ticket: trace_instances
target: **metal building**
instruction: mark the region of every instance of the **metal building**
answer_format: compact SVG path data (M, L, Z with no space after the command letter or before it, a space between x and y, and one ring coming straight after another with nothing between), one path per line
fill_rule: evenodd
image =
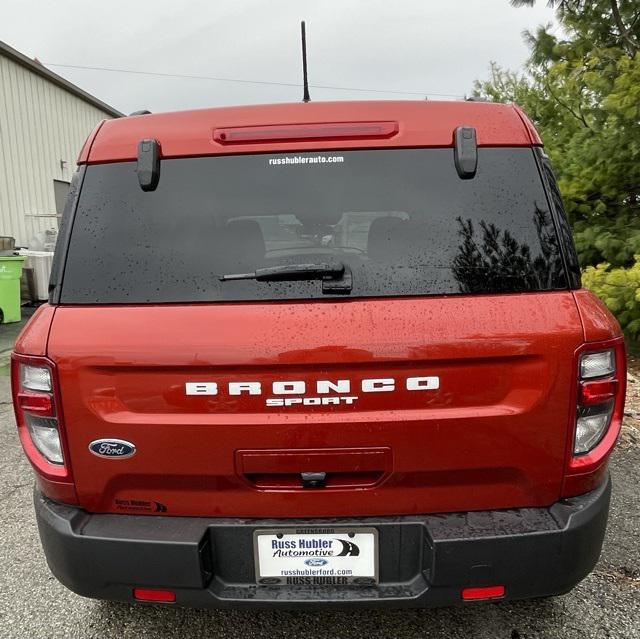
M61 212L79 151L87 136L100 120L122 116L120 112L87 93L43 66L0 41L0 236L14 236L18 245L26 246L36 232L57 227L57 217Z

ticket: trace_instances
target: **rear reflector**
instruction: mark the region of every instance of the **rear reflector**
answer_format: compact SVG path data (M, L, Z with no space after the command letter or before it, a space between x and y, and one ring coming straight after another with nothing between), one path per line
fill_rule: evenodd
M463 589L461 594L463 600L482 600L495 599L503 597L505 593L505 585L496 585L494 586L467 588Z
M150 589L140 588L134 588L133 593L134 599L138 601L173 603L176 599L175 592L171 590Z
M240 127L214 129L213 138L215 142L226 145L231 144L296 141L303 140L360 139L390 138L397 134L399 130L398 123L394 121L385 121L381 122L353 122L310 124L276 125Z

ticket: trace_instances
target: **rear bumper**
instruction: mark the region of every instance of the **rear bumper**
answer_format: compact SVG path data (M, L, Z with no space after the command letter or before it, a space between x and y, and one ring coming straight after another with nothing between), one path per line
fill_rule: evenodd
M36 491L35 504L39 530L47 560L54 575L67 587L83 596L131 602L133 587L166 588L176 591L176 604L197 607L279 607L286 608L343 607L422 607L446 605L461 602L461 588L499 584L505 586L505 600L561 594L571 589L592 570L599 557L607 521L611 487L609 478L597 489L585 495L563 500L546 509L525 509L416 516L323 520L269 520L90 514L77 508L52 502ZM376 527L379 537L379 584L375 586L310 587L306 586L259 586L255 584L253 553L253 531L264 528L290 528L298 525L326 527Z

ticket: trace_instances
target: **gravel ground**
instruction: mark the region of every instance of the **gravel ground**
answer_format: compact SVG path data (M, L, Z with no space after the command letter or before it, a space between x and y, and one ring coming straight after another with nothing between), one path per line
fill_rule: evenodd
M596 570L571 593L563 597L525 602L481 605L421 611L300 613L296 612L245 612L209 611L133 606L84 599L65 589L50 575L41 551L31 503L32 477L17 440L8 390L8 378L0 376L0 501L2 508L0 515L0 638L143 638L256 637L321 638L378 637L409 638L426 637L506 639L556 638L569 639L606 638L625 639L640 638L640 428L640 368L635 367L629 385L628 413L621 442L611 462L614 486L611 516L603 554Z

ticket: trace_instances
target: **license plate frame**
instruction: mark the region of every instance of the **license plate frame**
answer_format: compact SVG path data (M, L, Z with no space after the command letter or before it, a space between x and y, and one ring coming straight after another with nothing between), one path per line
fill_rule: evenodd
M379 580L379 546L378 529L370 527L317 526L292 527L256 529L253 534L254 567L256 584L274 586L310 586L317 587L328 586L332 587L349 586L375 586ZM308 542L333 540L328 548L299 548L297 542L302 539ZM289 551L304 551L301 555L267 558L263 553L274 550ZM268 542L275 539L281 542L296 542L295 547L281 548L271 548L260 542L261 537ZM281 564L280 570L295 571L306 574L278 575L277 563ZM351 570L359 573L350 575L337 575L335 571ZM320 565L310 565L304 562L315 559L321 560ZM354 555L353 544L357 547L358 553ZM336 554L337 550L348 554ZM345 544L335 544L344 540ZM333 570L335 574L326 574ZM328 550L334 554L327 555Z

